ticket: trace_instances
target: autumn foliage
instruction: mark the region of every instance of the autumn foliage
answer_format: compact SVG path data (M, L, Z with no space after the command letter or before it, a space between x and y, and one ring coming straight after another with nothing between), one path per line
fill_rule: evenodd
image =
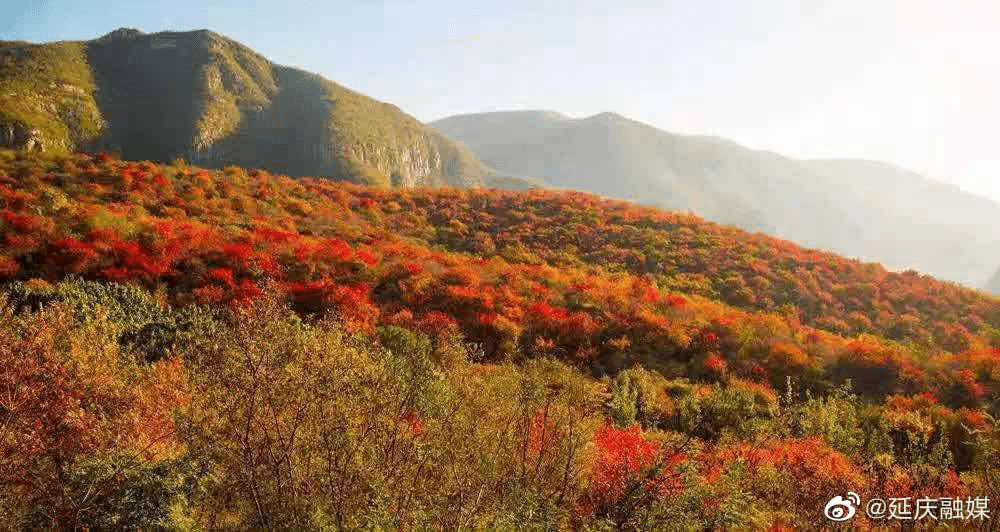
M572 192L370 188L319 179L295 179L232 167L219 171L79 154L57 157L1 151L0 156L0 419L0 526L134 526L411 528L507 527L728 528L823 525L823 499L841 493L968 493L987 485L996 466L996 416L1000 415L1000 301L970 289L911 273L899 273L681 215Z

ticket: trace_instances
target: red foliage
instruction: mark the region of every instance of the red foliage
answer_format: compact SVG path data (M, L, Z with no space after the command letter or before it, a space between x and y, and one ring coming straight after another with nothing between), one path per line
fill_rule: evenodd
M78 273L92 265L98 260L99 256L92 243L83 242L72 237L67 237L54 241L51 246L52 250L51 255L57 263L71 272Z
M253 247L247 243L228 243L222 245L221 249L222 253L228 257L232 265L245 269L250 268L250 260L253 255Z
M8 209L3 209L0 213L0 217L6 225L17 231L25 233L30 233L40 231L44 226L44 219L36 216L22 213L15 213Z
M418 329L425 333L437 336L448 332L457 330L458 326L456 320L447 314L437 311L432 311L425 314L417 323Z
M589 492L582 509L586 513L598 513L610 518L621 526L628 524L632 512L657 500L674 495L682 489L682 479L673 469L687 457L681 453L664 454L657 443L646 440L641 429L637 424L625 430L611 425L605 425L594 434L596 454L592 468Z
M620 429L612 425L606 425L597 431L594 436L597 454L592 475L593 488L603 499L611 501L616 500L624 494L630 481L642 480L645 474L654 464L657 458L658 446L654 443L646 440L643 436L642 430L637 424L627 429Z
M673 307L682 307L686 306L688 302L686 298L676 295L670 295L665 299L669 305Z
M544 302L540 302L530 307L528 310L529 315L533 316L541 323L547 326L556 325L567 320L568 316L567 312L563 309L559 308L555 308Z
M218 281L220 282L230 289L235 288L236 284L234 279L232 270L225 268L216 268L209 271L206 275L207 279Z
M706 359L704 363L705 367L711 372L717 374L723 374L727 367L727 362L716 353L711 353Z
M287 289L298 308L307 312L322 313L332 311L341 316L349 330L370 330L374 325L379 313L378 309L370 303L368 296L369 288L362 284L343 285L327 281L317 281L304 283L291 283L286 285Z
M54 281L69 275L166 287L172 303L246 304L268 281L285 288L294 307L301 312L339 314L355 329L368 329L380 322L406 324L435 335L454 330L483 346L487 357L500 358L510 349L560 356L576 364L610 371L639 360L688 360L691 373L776 382L789 375L803 384L851 379L862 393L875 396L932 391L952 408L979 406L1000 396L1000 357L988 351L988 327L1000 327L1000 303L958 286L911 274L898 274L784 242L711 224L689 215L669 213L578 193L375 189L311 179L294 181L264 172L217 172L77 157L49 161L19 154L3 168L28 167L33 179L0 179L0 278L39 278ZM33 209L44 187L61 187L71 207L41 216ZM879 335L926 343L931 357L915 357L910 349L878 340ZM78 213L110 212L114 229L93 229ZM937 349L965 349L966 353L934 355ZM848 342L858 328L873 333ZM600 231L578 221L597 218ZM306 217L288 205L308 206ZM809 327L839 331L845 338ZM782 311L770 317L758 311Z
M423 436L425 431L422 423L420 419L414 411L408 410L403 418L407 425L410 434L415 437L419 437Z
M424 270L423 266L418 263L414 262L403 262L403 268L411 275L416 275L422 273Z
M369 267L374 267L377 263L377 257L370 251L365 249L357 251L356 255L358 259L364 263Z
M822 504L831 497L831 493L846 493L850 491L865 493L869 484L868 478L850 459L829 447L823 440L816 437L764 441L752 444L744 442L720 450L709 462L725 464L737 460L744 463L752 486L762 500L779 500L793 504L795 508L785 508L800 516L815 516L822 520ZM774 485L774 478L766 473L764 469L781 472L785 481L794 484L795 496L791 502L781 495L787 489L788 485ZM760 484L756 479L765 479Z

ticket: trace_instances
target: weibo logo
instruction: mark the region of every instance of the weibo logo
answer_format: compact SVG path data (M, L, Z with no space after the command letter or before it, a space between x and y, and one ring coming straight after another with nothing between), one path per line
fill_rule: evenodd
M827 518L833 521L846 521L852 518L856 513L857 507L860 503L860 497L854 492L848 492L846 499L839 495L832 498L825 506L824 513Z

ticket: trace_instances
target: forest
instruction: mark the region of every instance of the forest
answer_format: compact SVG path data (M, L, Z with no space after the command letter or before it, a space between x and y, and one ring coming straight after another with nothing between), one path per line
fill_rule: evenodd
M0 155L0 528L59 527L273 528L810 529L831 526L823 508L833 496L856 492L861 498L1000 497L1000 298L913 272L897 272L700 219L573 191L374 187L231 167L210 171L184 163L125 162L107 154L43 154L1 150ZM940 525L988 529L1000 526L996 511L978 520L958 520ZM850 526L878 529L899 526L858 513Z

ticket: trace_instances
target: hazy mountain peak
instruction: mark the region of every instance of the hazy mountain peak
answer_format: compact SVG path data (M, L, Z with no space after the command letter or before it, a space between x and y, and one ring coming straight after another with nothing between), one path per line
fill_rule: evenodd
M555 186L578 189L675 210L693 211L712 220L787 238L798 243L885 264L890 269L914 269L978 287L996 268L992 251L1000 245L1000 204L887 163L857 159L829 159L801 160L766 151L751 149L724 138L670 133L609 111L581 119L555 120L536 115L529 121L514 113L487 113L450 117L431 124L466 145L488 165L518 175L534 175Z
M518 124L533 127L545 127L546 125L573 121L573 119L559 112L547 110L509 110L511 111L488 112L458 115L441 119L432 123L450 123L456 126L463 124L484 124L497 125L502 124L507 125Z
M536 119L557 120L571 120L571 118L557 111L540 109L538 110L514 110L494 112L476 113L469 116L480 116L485 117L488 115L502 115L508 118Z
M615 121L625 121L629 119L615 112L606 111L591 116L584 119L585 120L592 120Z
M985 286L985 290L994 294L1000 296L1000 269L998 269L990 280Z

